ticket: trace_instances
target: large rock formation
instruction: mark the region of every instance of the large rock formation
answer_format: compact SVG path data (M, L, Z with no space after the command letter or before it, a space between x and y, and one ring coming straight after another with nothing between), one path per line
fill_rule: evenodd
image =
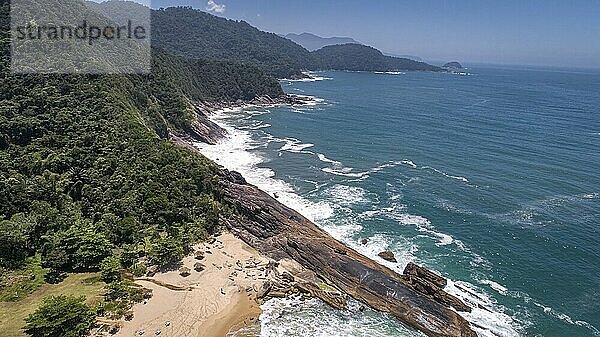
M239 173L223 170L222 175L223 194L238 210L239 218L226 221L229 230L250 245L265 255L275 260L293 260L314 273L324 282L365 303L378 310L392 314L408 326L419 330L430 336L440 337L445 336L475 337L476 333L470 327L468 322L456 312L448 308L451 306L458 310L471 310L463 302L442 290L443 282L434 274L422 268L410 267L408 275L400 275L351 249L334 239L310 221L295 211L287 207L256 187L247 183Z
M453 62L449 62L445 64L444 64L443 68L454 70L461 69L465 68L458 62L454 61Z

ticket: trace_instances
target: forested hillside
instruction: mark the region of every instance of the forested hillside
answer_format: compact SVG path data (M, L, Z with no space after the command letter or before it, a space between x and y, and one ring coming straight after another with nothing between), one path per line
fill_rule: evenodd
M246 23L223 19L189 8L171 8L153 12L153 43L163 49L153 49L151 75L10 75L9 70L9 5L3 0L0 13L0 301L18 301L39 286L38 275L48 282L60 282L66 273L100 271L106 290L103 304L94 309L95 314L118 317L143 295L120 274L124 270L141 276L149 265L168 266L179 261L187 248L216 229L220 218L234 212L221 198L217 166L200 155L172 144L169 135L187 133L195 117L192 102L199 100L248 100L260 95L278 96L284 93L274 76L286 77L298 74L303 69L391 70L403 65L363 47L352 50L326 49L316 52L320 62L315 65L313 54L290 41L273 34L261 32ZM58 302L48 301L49 306L67 305L88 312L75 299L63 299ZM118 9L123 3L112 2L110 7ZM414 70L437 70L422 65ZM140 9L125 2L130 10ZM31 269L38 271L32 276L28 274ZM64 5L73 0L60 0Z
M305 33L298 34L290 33L285 35L285 38L289 39L302 46L311 52L322 48L326 46L343 44L354 43L358 44L359 42L351 38L347 37L329 37L325 38L309 33L303 32Z
M5 1L0 9L1 68L0 81L0 301L19 300L35 289L34 278L12 277L30 269L43 270L46 282L60 282L68 272L102 271L102 280L107 283L104 303L97 314L119 317L141 294L119 275L121 269L142 274L148 265L166 266L179 261L188 247L215 230L220 216L226 216L231 210L221 200L216 166L201 155L178 146L168 140L169 134L185 132L194 117L192 102L196 100L228 100L247 99L266 94L277 96L283 93L278 82L258 68L233 62L190 60L154 50L152 75L10 75L9 70L9 7Z
M339 70L364 71L444 71L444 69L424 63L404 58L400 58L383 55L380 51L374 48L358 44L345 44L324 47L312 53L314 61L313 70Z
M289 40L272 33L262 32L243 21L235 21L222 18L197 10L186 7L174 7L152 11L152 31L153 45L175 54L196 58L209 59L224 59L256 64L264 70L279 78L288 77L300 74L300 70L306 69L311 57L310 53L305 49Z
M288 78L301 75L301 70L333 70L378 71L410 70L423 71L443 71L442 68L404 58L385 56L378 49L354 43L330 46L311 52L290 40L271 33L261 31L243 21L235 21L212 15L190 7L173 7L152 11L152 42L154 46L171 53L191 58L214 60L231 60L245 64L254 64L274 76L280 78ZM142 6L130 2L113 0L99 4L93 4L94 8L118 20L123 17L123 13L128 13L145 10Z

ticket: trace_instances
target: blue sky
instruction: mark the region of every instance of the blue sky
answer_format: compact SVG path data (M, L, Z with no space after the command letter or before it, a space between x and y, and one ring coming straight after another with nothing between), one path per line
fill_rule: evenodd
M309 32L324 36L349 36L389 53L415 55L427 60L443 61L456 60L464 62L589 67L600 68L600 0L371 0L208 0L152 0L152 6L156 8L178 5L184 5L205 10L210 9L213 14L239 20L244 20L260 29L276 33Z

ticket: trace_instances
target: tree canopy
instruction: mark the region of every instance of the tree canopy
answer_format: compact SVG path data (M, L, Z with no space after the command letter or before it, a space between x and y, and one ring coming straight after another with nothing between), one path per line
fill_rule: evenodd
M58 296L46 298L37 310L26 318L26 325L24 328L24 332L33 337L78 337L85 336L89 331L93 325L95 320L95 312L86 304L84 297L72 297L60 295Z
M372 47L352 43L347 44L327 46L313 52L314 61L313 70L339 70L362 71L445 71L442 68L430 65L426 63L412 60L405 58L400 58L383 55L379 50Z

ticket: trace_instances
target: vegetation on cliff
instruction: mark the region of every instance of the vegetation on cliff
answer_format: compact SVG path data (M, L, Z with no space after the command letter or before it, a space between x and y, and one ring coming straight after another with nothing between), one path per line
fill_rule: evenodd
M351 43L329 46L311 52L287 38L261 31L245 22L226 19L188 7L173 7L152 11L152 45L170 53L191 58L214 60L231 60L247 65L255 65L278 78L289 78L300 75L302 70L340 70L363 71L394 71L398 70L433 71L443 71L442 68L404 58L386 56L374 48L355 43ZM99 11L118 20L126 13L145 10L140 5L122 1L110 1L94 6Z
M302 69L331 69L384 71L401 69L404 61L384 56L373 48L356 45L341 47L350 49L325 49L312 54L290 41L268 33L261 32L245 23L222 19L188 8L173 8L153 12L154 36L160 49L153 50L151 75L10 75L9 70L9 6L2 1L0 11L0 273L0 300L18 301L44 282L59 283L70 273L92 272L98 276L96 282L106 284L103 302L88 308L80 299L64 297L48 299L30 318L26 331L33 335L47 335L42 328L51 324L57 329L71 329L60 322L50 322L47 315L67 306L80 311L83 321L72 321L76 334L88 328L88 311L115 319L147 295L123 276L123 272L142 276L149 265L166 267L178 262L192 244L204 238L218 227L220 218L229 216L234 210L223 192L217 166L196 152L175 145L169 139L172 134L188 134L195 118L193 101L248 100L260 95L279 96L283 94L281 86L270 74L283 77L295 75ZM415 70L438 70L407 59ZM7 289L20 289L16 297L10 294Z
M0 9L1 62L0 67L0 275L0 292L3 300L18 300L28 294L20 293L18 297L4 296L4 289L26 289L29 293L41 284L37 275L52 283L59 282L70 272L102 271L102 280L108 283L105 302L96 313L118 316L143 295L119 276L122 269L138 272L148 264L166 266L180 260L184 251L216 229L220 218L232 212L222 201L215 164L195 152L175 145L168 139L170 134L186 132L195 118L192 102L198 100L228 100L249 99L259 95L282 95L280 84L257 67L226 61L190 60L154 50L152 75L10 75L9 70L9 6L5 1ZM34 317L27 331L37 334L35 322L44 322ZM62 299L46 302L47 307L64 303ZM19 277L35 270L34 278Z
M426 63L412 60L405 58L400 58L383 55L378 49L358 44L345 44L339 45L326 46L312 53L314 60L313 70L338 70L361 71L400 71L404 70L409 71L443 71L443 69Z

